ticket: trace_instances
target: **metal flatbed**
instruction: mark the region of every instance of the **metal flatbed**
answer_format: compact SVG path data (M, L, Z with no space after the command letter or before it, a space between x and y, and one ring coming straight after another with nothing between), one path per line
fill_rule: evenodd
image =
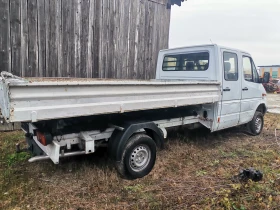
M120 113L136 111L175 107L218 102L221 96L220 89L220 83L208 81L178 81L170 80L166 81L160 80L141 81L137 80L118 80L96 79L62 78L21 78L9 75L2 74L0 81L0 106L4 117L7 122L36 122L46 120L67 118L96 115L112 113Z

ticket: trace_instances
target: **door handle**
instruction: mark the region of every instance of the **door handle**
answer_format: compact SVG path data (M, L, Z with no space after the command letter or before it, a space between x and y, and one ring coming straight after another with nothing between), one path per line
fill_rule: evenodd
M245 91L248 91L248 88L246 87L241 90Z
M223 89L223 91L230 91L230 88L229 87L225 87L227 88Z

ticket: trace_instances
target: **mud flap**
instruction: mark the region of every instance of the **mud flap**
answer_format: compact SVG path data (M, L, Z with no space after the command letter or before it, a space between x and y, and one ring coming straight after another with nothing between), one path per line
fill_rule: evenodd
M26 141L28 145L28 152L29 150L33 157L34 156L38 156L45 155L44 151L37 145L33 138L33 135L29 133L26 133L25 136Z

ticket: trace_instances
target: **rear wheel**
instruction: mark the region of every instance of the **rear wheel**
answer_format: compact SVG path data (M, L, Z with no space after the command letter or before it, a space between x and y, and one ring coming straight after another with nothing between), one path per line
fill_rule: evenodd
M122 152L122 160L116 163L118 172L122 175L122 177L129 179L134 179L141 178L149 174L153 167L155 163L156 157L156 145L153 139L147 135L143 134L137 134L130 137Z
M247 126L248 126L248 128L249 132L253 135L259 135L262 131L264 123L264 121L263 114L260 112L256 111L256 112L252 120L252 121L249 122Z

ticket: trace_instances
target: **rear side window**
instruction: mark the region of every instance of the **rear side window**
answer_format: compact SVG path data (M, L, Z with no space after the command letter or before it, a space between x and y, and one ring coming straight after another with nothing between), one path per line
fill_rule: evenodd
M164 57L162 69L164 71L204 71L208 69L209 65L209 53L207 52L201 52L197 53L180 54L172 55L167 55Z
M226 81L237 81L238 79L238 61L237 54L228 52L224 52L223 56L224 62L224 77Z

